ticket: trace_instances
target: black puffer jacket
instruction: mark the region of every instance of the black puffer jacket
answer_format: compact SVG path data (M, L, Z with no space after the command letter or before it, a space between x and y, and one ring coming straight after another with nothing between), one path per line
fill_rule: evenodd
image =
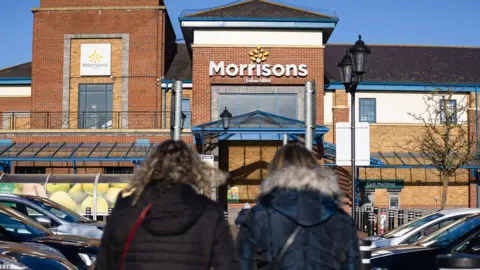
M147 204L153 202L152 208L142 224L138 229L127 253L123 270L134 270L166 269L171 270L180 269L184 270L195 269L240 269L233 241L228 223L224 218L222 209L216 203L201 195L197 195L191 186L178 184L166 189L157 184L152 184L148 186L137 204L133 208L132 203L133 196L122 198L121 194L118 199L114 210L109 218L103 238L100 252L97 258L96 270L118 270L122 251L130 230Z
M322 169L316 171L303 169L294 169L290 168L279 173L274 174L265 181L262 193L257 203L241 226L237 239L238 250L243 269L268 269L286 241L298 225L302 227L295 240L280 262L280 269L309 269L313 270L334 269L360 269L360 262L356 230L351 219L338 205L337 200L341 193L334 176Z

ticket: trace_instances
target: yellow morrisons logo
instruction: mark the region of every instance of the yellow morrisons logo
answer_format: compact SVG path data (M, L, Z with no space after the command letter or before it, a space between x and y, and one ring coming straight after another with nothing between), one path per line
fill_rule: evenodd
M250 58L254 63L261 63L266 61L269 54L269 52L263 49L259 46L258 47L249 52Z
M89 61L92 63L99 63L103 58L103 56L99 54L95 49L94 52L89 56L88 57Z

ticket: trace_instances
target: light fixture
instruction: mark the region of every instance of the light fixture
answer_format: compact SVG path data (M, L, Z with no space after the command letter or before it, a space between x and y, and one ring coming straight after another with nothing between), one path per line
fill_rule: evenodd
M225 107L225 108L221 115L219 116L221 117L224 130L228 130L229 129L230 121L232 117L232 115L227 109L227 107Z

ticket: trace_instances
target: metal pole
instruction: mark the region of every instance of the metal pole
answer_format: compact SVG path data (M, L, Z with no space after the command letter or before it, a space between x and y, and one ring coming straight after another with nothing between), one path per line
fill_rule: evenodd
M312 151L313 147L313 133L314 123L313 110L314 112L313 105L313 98L315 90L314 83L313 81L307 81L305 84L305 116L306 114L305 121L305 146L308 150Z
M356 203L356 174L355 153L355 91L356 90L352 89L351 94L351 116L350 120L351 124L351 164L352 186L352 193L351 197L352 203L352 218L355 218L354 211L354 210Z
M475 107L476 105L475 112L475 122L476 126L475 135L475 139L476 145L475 150L475 154L478 154L479 148L479 142L478 138L479 134L479 119L478 100L478 89L476 85L475 87ZM480 201L479 188L478 177L478 173L479 172L475 171L476 188L477 200L476 206L477 208L480 207Z
M288 143L288 134L284 134L283 137L283 145L287 145Z
M175 119L174 128L173 140L177 141L181 139L181 134L182 126L181 128L182 116L182 106L181 102L182 98L182 81L176 81L175 82L174 81L173 92L175 96L174 102L175 101L175 108L174 114L175 112L174 121Z

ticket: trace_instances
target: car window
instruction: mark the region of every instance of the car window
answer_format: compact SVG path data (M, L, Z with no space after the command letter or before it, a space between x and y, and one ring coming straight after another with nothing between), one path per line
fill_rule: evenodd
M461 237L476 231L480 228L480 215L475 215L477 216L472 216L463 218L456 221L440 229L419 241L417 244L429 247L444 247L455 241Z
M438 213L434 213L415 220L411 222L405 224L383 235L384 238L394 238L402 236L410 232L415 229L441 217L445 215L443 215Z
M30 224L21 222L21 221L3 213L0 213L0 226L12 236L15 241L25 241L36 237L40 237L49 235L39 228L34 226L30 226Z
M440 228L440 223L438 223L433 225L432 225L426 228L422 231L423 236L426 236L434 232Z
M412 244L418 241L421 235L421 232L419 232L415 234L402 242L401 244Z
M68 222L77 223L91 223L92 221L78 214L59 204L54 202L47 199L35 197L28 197L27 199L31 202L44 209L59 218L64 220Z

